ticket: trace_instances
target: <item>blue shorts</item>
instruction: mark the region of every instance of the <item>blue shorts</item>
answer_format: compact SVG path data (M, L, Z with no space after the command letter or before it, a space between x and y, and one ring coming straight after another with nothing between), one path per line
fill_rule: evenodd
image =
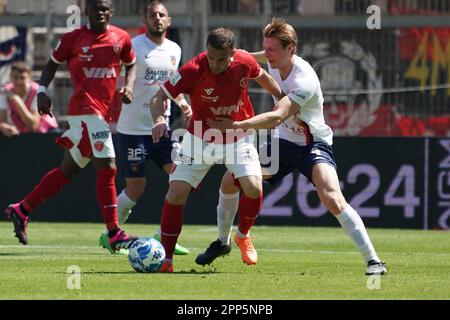
M284 139L279 139L279 169L277 173L267 180L270 184L276 184L292 171L297 170L312 182L312 170L314 165L318 163L327 163L336 169L337 167L333 154L331 146L321 141L312 143L306 146L301 146ZM268 140L269 150L271 150L271 142Z
M172 149L172 139L162 138L158 144L153 143L151 135L130 135L118 133L118 153L120 154L121 164L124 176L129 178L138 177L146 177L146 164L149 158L160 168L162 169L164 165L172 163L171 155Z

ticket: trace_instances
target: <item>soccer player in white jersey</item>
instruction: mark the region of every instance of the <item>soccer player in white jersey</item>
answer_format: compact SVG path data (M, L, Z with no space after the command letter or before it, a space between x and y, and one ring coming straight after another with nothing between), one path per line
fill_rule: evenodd
M121 165L126 181L126 187L117 197L119 224L123 225L131 213L133 207L144 192L146 185L146 165L149 158L158 166L169 175L172 165L171 155L172 149L172 142L170 138L163 138L157 143L153 143L151 134L154 124L149 105L151 98L159 89L159 83L163 83L175 74L178 68L181 57L181 49L178 44L166 38L166 33L171 24L171 18L166 7L159 1L151 1L145 8L143 20L147 28L146 33L132 38L132 45L136 55L137 77L134 89L134 101L130 104L122 106L117 126ZM192 109L181 94L177 99L177 103L183 110L185 117L190 117ZM109 250L109 245L106 231L100 236L100 245ZM175 249L175 254L188 254L189 250L181 246L177 245ZM166 118L170 116L170 99L166 103ZM160 230L158 230L154 237L160 241ZM126 254L127 249L120 252Z
M344 230L357 246L365 259L367 266L366 275L383 274L387 272L385 265L377 255L360 216L346 201L341 191L331 146L333 134L331 128L325 123L323 113L323 97L318 77L311 65L296 54L298 39L294 28L282 19L274 18L264 31L264 51L254 54L260 63L267 63L269 71L286 95L281 100L274 99L276 104L274 111L264 113L243 121L233 121L229 119L209 120L208 125L222 130L231 129L259 129L276 127L275 139L279 139L279 156L280 168L277 174L271 177L272 182L278 181L291 172L296 169L310 180L316 187L321 202L336 218ZM210 263L223 252L228 252L231 228L238 206L239 189L234 184L233 177L228 173L222 182L218 212L219 238L203 253L197 257L197 263L204 264Z

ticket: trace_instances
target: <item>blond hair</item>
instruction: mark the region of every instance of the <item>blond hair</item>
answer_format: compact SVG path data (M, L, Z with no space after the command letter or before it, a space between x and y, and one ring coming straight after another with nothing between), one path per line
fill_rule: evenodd
M297 34L294 28L283 19L281 18L272 18L271 22L266 26L263 33L264 37L269 37L278 38L285 49L288 45L293 44L294 48L293 54L295 54L297 50L298 40Z

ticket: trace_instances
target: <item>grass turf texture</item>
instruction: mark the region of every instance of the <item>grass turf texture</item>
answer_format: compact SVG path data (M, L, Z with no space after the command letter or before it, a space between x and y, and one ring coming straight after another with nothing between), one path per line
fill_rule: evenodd
M216 237L215 226L184 226L179 242L191 250L188 256L174 256L175 274L140 274L133 271L125 255L112 255L98 245L98 238L104 227L100 224L88 224L74 223L68 224L31 222L29 230L29 246L21 246L13 235L11 222L0 222L0 299L188 299L283 299L450 299L450 232L385 229L370 229L369 233L380 257L387 262L388 275L381 277L380 289L368 290L363 258L340 228L266 227L255 227L252 233L259 258L257 266L243 265L238 248L233 244L231 255L216 260L212 266L202 267L195 264L195 257L207 247ZM67 289L68 269L72 264L81 268L81 289ZM156 226L129 224L125 228L130 234L153 236Z

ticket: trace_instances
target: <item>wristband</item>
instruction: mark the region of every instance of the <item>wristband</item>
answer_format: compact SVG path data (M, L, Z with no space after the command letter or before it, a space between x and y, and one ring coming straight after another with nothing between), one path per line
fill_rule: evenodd
M45 93L46 95L47 91L47 87L40 85L37 90L37 94L41 93Z

